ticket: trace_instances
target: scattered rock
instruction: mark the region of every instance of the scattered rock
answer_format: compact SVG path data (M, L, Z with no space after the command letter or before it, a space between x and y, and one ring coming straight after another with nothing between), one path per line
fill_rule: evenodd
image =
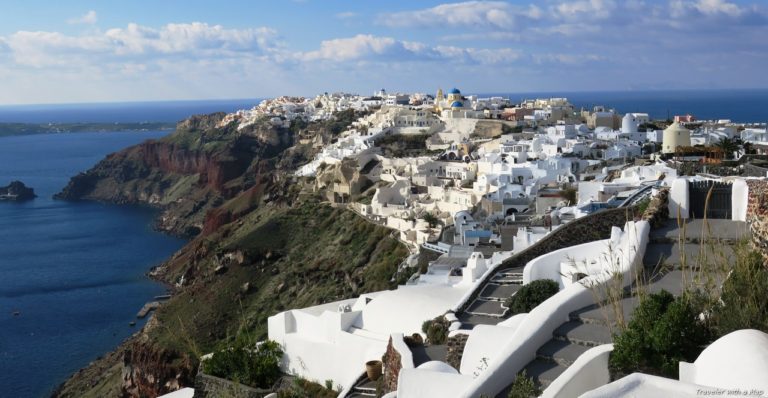
M218 265L214 270L214 274L219 275L220 275L226 272L227 271L227 267L223 265Z
M11 201L18 202L31 200L38 196L36 196L33 189L26 186L23 182L19 181L12 181L10 184L4 187L0 187L0 201Z

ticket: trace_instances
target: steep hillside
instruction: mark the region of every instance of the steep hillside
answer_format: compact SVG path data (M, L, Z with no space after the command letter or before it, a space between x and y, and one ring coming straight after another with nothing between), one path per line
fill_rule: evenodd
M102 396L151 397L193 384L199 356L227 343L242 332L266 338L266 318L281 310L318 304L394 287L393 278L399 264L407 254L407 249L390 236L391 231L372 224L349 211L322 203L318 194L311 192L312 183L291 177L288 172L312 155L311 147L291 144L298 134L331 134L330 123L313 124L296 130L278 129L262 126L246 132L214 127L220 116L197 117L179 126L179 131L165 139L147 142L112 155L87 172L75 177L60 197L71 199L101 200L122 203L145 203L164 208L161 225L174 232L203 231L169 260L152 271L152 276L176 288L175 296L162 306L144 328L114 351L74 375L53 395L63 397Z

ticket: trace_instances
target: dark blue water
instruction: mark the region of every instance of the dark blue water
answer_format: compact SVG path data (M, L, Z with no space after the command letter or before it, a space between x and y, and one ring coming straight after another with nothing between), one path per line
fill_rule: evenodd
M249 109L258 104L261 99L241 99L236 100L172 101L86 104L19 105L9 106L0 106L0 122L35 123L118 122L175 122L184 119L193 114L207 114L217 112L233 112L240 109Z
M160 137L168 132L132 132L128 133L90 133L0 137L0 184L4 185L13 179L19 179L34 188L39 198L20 204L0 202L0 397L46 397L56 385L97 357L111 350L142 325L130 327L129 323L144 303L165 291L163 286L148 279L144 274L150 267L164 260L183 245L183 241L151 230L153 212L146 209L90 203L72 203L52 200L51 196L62 188L71 176L90 167L107 154L147 139Z
M748 123L764 123L768 121L768 89L757 89L753 90L699 90L653 91L599 92L545 92L501 94L515 101L534 98L565 97L579 109L583 107L590 110L594 105L603 105L610 108L615 108L619 113L638 112L648 113L653 119L665 119L669 116L691 114L702 120L729 119L735 122Z

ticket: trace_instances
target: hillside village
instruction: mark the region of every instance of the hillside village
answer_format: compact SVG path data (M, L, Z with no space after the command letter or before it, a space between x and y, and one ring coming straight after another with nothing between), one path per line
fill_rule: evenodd
M674 391L674 396L695 397L698 391L768 391L768 334L749 326L715 336L703 351L674 363L674 376L662 377L649 366L617 370L610 353L639 317L631 312L663 289L679 299L704 284L695 280L705 274L717 281L711 291L721 291L733 269L714 268L715 255L704 256L706 244L737 251L740 242L750 241L765 255L766 251L765 196L768 191L768 132L765 125L735 123L728 120L697 120L693 115L679 115L670 120L655 120L645 113L621 113L603 106L579 110L565 98L544 98L515 101L508 98L467 95L455 88L435 95L377 92L370 96L327 92L314 98L282 97L263 101L252 109L227 114L218 126L236 125L239 131L260 122L285 128L354 113L361 116L332 139L308 135L302 143L318 149L314 158L294 172L333 206L350 210L369 222L388 228L410 251L394 277L405 282L396 289L375 292L307 308L294 308L272 315L268 321L268 338L281 346L280 371L329 387L341 397L450 397L511 396L529 381L529 394L547 397L659 396L660 391ZM523 310L518 305L529 290L550 281L554 290ZM166 395L170 397L197 396L212 386L203 384Z

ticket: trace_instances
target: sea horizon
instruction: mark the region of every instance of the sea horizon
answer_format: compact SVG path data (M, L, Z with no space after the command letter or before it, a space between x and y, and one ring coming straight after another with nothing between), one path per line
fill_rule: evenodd
M462 90L465 94L483 97L498 96L510 98L513 102L533 98L566 97L578 109L601 105L615 110L621 114L631 112L646 112L654 119L663 119L679 114L691 114L702 120L728 119L738 123L765 123L768 118L765 114L763 106L768 105L768 88L741 89L689 89L643 90L551 91L489 92L484 93ZM0 105L0 123L87 123L124 122L128 123L151 122L177 122L195 114L204 114L218 112L232 112L242 109L250 109L268 97L253 98L133 101L25 104Z

